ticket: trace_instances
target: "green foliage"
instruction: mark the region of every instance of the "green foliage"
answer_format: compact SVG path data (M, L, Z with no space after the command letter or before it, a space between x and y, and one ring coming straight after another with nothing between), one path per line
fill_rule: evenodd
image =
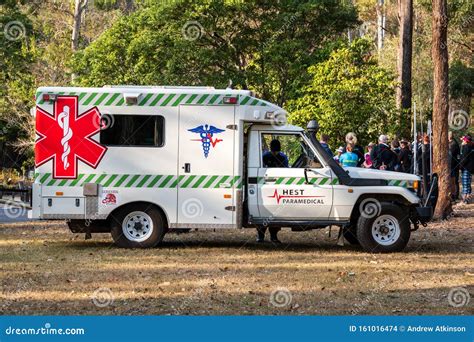
M19 119L20 115L32 105L32 95L34 92L34 79L30 73L29 68L34 58L34 43L30 41L28 36L31 32L31 24L27 17L19 11L15 2L11 1L0 6L0 26L2 30L0 37L0 85L0 133L0 140L5 141L15 140L20 136L25 136L26 132L22 132L22 123Z
M450 94L452 98L456 99L464 97L472 97L474 92L474 68L470 67L466 65L461 61L457 60L452 63L449 70L450 74L449 76L450 82Z
M312 78L310 84L304 88L303 97L289 103L290 121L295 124L305 127L308 121L312 119L317 119L321 127L320 132L329 135L333 147L344 143L345 134L349 132L355 132L360 142L364 144L374 140L382 133L392 133L396 131L395 121L396 115L394 100L395 83L393 74L377 65L377 61L371 54L371 43L365 39L359 39L349 46L341 48L333 52L328 60L310 67L309 72Z
M301 86L308 81L307 67L319 61L326 55L331 40L339 35L341 31L357 22L354 7L344 5L337 0L289 1L270 2L262 1L226 1L209 0L200 2L188 1L167 2L163 4L140 9L135 13L120 20L91 45L77 55L72 64L80 85L97 86L108 84L135 84L210 85L224 88L231 78L236 88L247 88L256 91L260 96L282 105L288 98L294 98Z

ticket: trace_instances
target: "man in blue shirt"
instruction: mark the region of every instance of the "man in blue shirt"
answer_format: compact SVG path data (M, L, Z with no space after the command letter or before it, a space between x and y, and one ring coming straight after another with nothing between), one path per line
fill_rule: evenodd
M270 168L285 167L285 168L289 167L288 157L281 151L281 144L279 140L275 139L270 142L270 151L265 152L262 157L264 167ZM278 233L281 227L269 227L270 237L271 241L275 244L281 243L278 238ZM257 228L257 243L263 243L264 241L265 233L268 227L264 226L261 226Z
M289 167L288 158L285 154L281 152L281 144L279 140L275 139L270 142L270 151L265 152L262 157L263 161L264 167L272 168L279 167Z
M321 137L320 143L321 145L324 149L331 157L331 158L335 156L329 147L328 143L329 139L329 136L325 134L322 134Z

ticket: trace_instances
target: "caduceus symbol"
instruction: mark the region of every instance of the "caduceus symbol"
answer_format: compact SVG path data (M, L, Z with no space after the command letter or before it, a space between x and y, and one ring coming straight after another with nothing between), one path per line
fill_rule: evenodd
M205 158L207 158L210 150L210 146L214 147L219 142L224 141L221 139L213 139L213 134L224 132L225 130L217 128L213 126L205 125L198 126L192 129L187 130L194 133L199 133L201 138L202 139L192 139L195 141L201 141L204 154Z
M67 169L69 165L68 159L68 155L69 155L71 150L68 142L72 137L73 133L69 126L69 116L70 110L69 106L64 106L62 112L58 116L58 124L63 130L63 138L61 139L61 143L63 147L63 153L61 157L63 163L64 169Z

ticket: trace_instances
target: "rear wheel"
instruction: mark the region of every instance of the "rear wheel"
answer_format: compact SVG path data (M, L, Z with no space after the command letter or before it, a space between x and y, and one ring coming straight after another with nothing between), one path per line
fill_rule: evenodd
M142 204L133 204L125 207L112 217L111 228L111 234L117 246L127 248L147 248L154 247L162 241L166 231L164 218L158 209L150 205Z
M372 217L362 214L358 220L357 231L357 238L364 250L368 252L379 253L399 252L405 248L409 240L411 231L410 230L409 215L398 205L390 203L381 203L379 211Z

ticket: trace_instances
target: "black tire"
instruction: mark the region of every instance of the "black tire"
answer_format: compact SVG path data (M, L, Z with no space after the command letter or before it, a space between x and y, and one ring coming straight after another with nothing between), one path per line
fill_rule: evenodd
M372 217L361 214L358 220L357 229L357 238L363 248L366 252L377 253L381 253L400 252L405 248L409 240L411 232L410 227L409 217L407 213L401 206L386 202L382 202L377 213ZM373 227L374 223L381 229L389 230L387 234L382 234ZM398 238L396 232L396 223L398 223L399 231ZM385 244L377 242L376 238L380 241L385 239Z
M111 234L116 246L124 248L151 248L156 246L161 243L166 232L166 227L165 220L158 209L151 205L136 203L138 204L131 204L121 209L111 217ZM131 228L129 232L125 232L122 227L127 222L127 226L131 226L128 223L133 223L132 218L128 217L133 213L142 213L137 215L144 218L145 222L137 221L141 227L135 228ZM152 231L150 232L136 237L136 240L132 239L133 234L130 232L144 230L147 228ZM148 221L152 222L146 226Z
M360 245L360 243L357 237L357 227L352 225L350 226L341 228L343 229L343 236L349 244L354 245Z

